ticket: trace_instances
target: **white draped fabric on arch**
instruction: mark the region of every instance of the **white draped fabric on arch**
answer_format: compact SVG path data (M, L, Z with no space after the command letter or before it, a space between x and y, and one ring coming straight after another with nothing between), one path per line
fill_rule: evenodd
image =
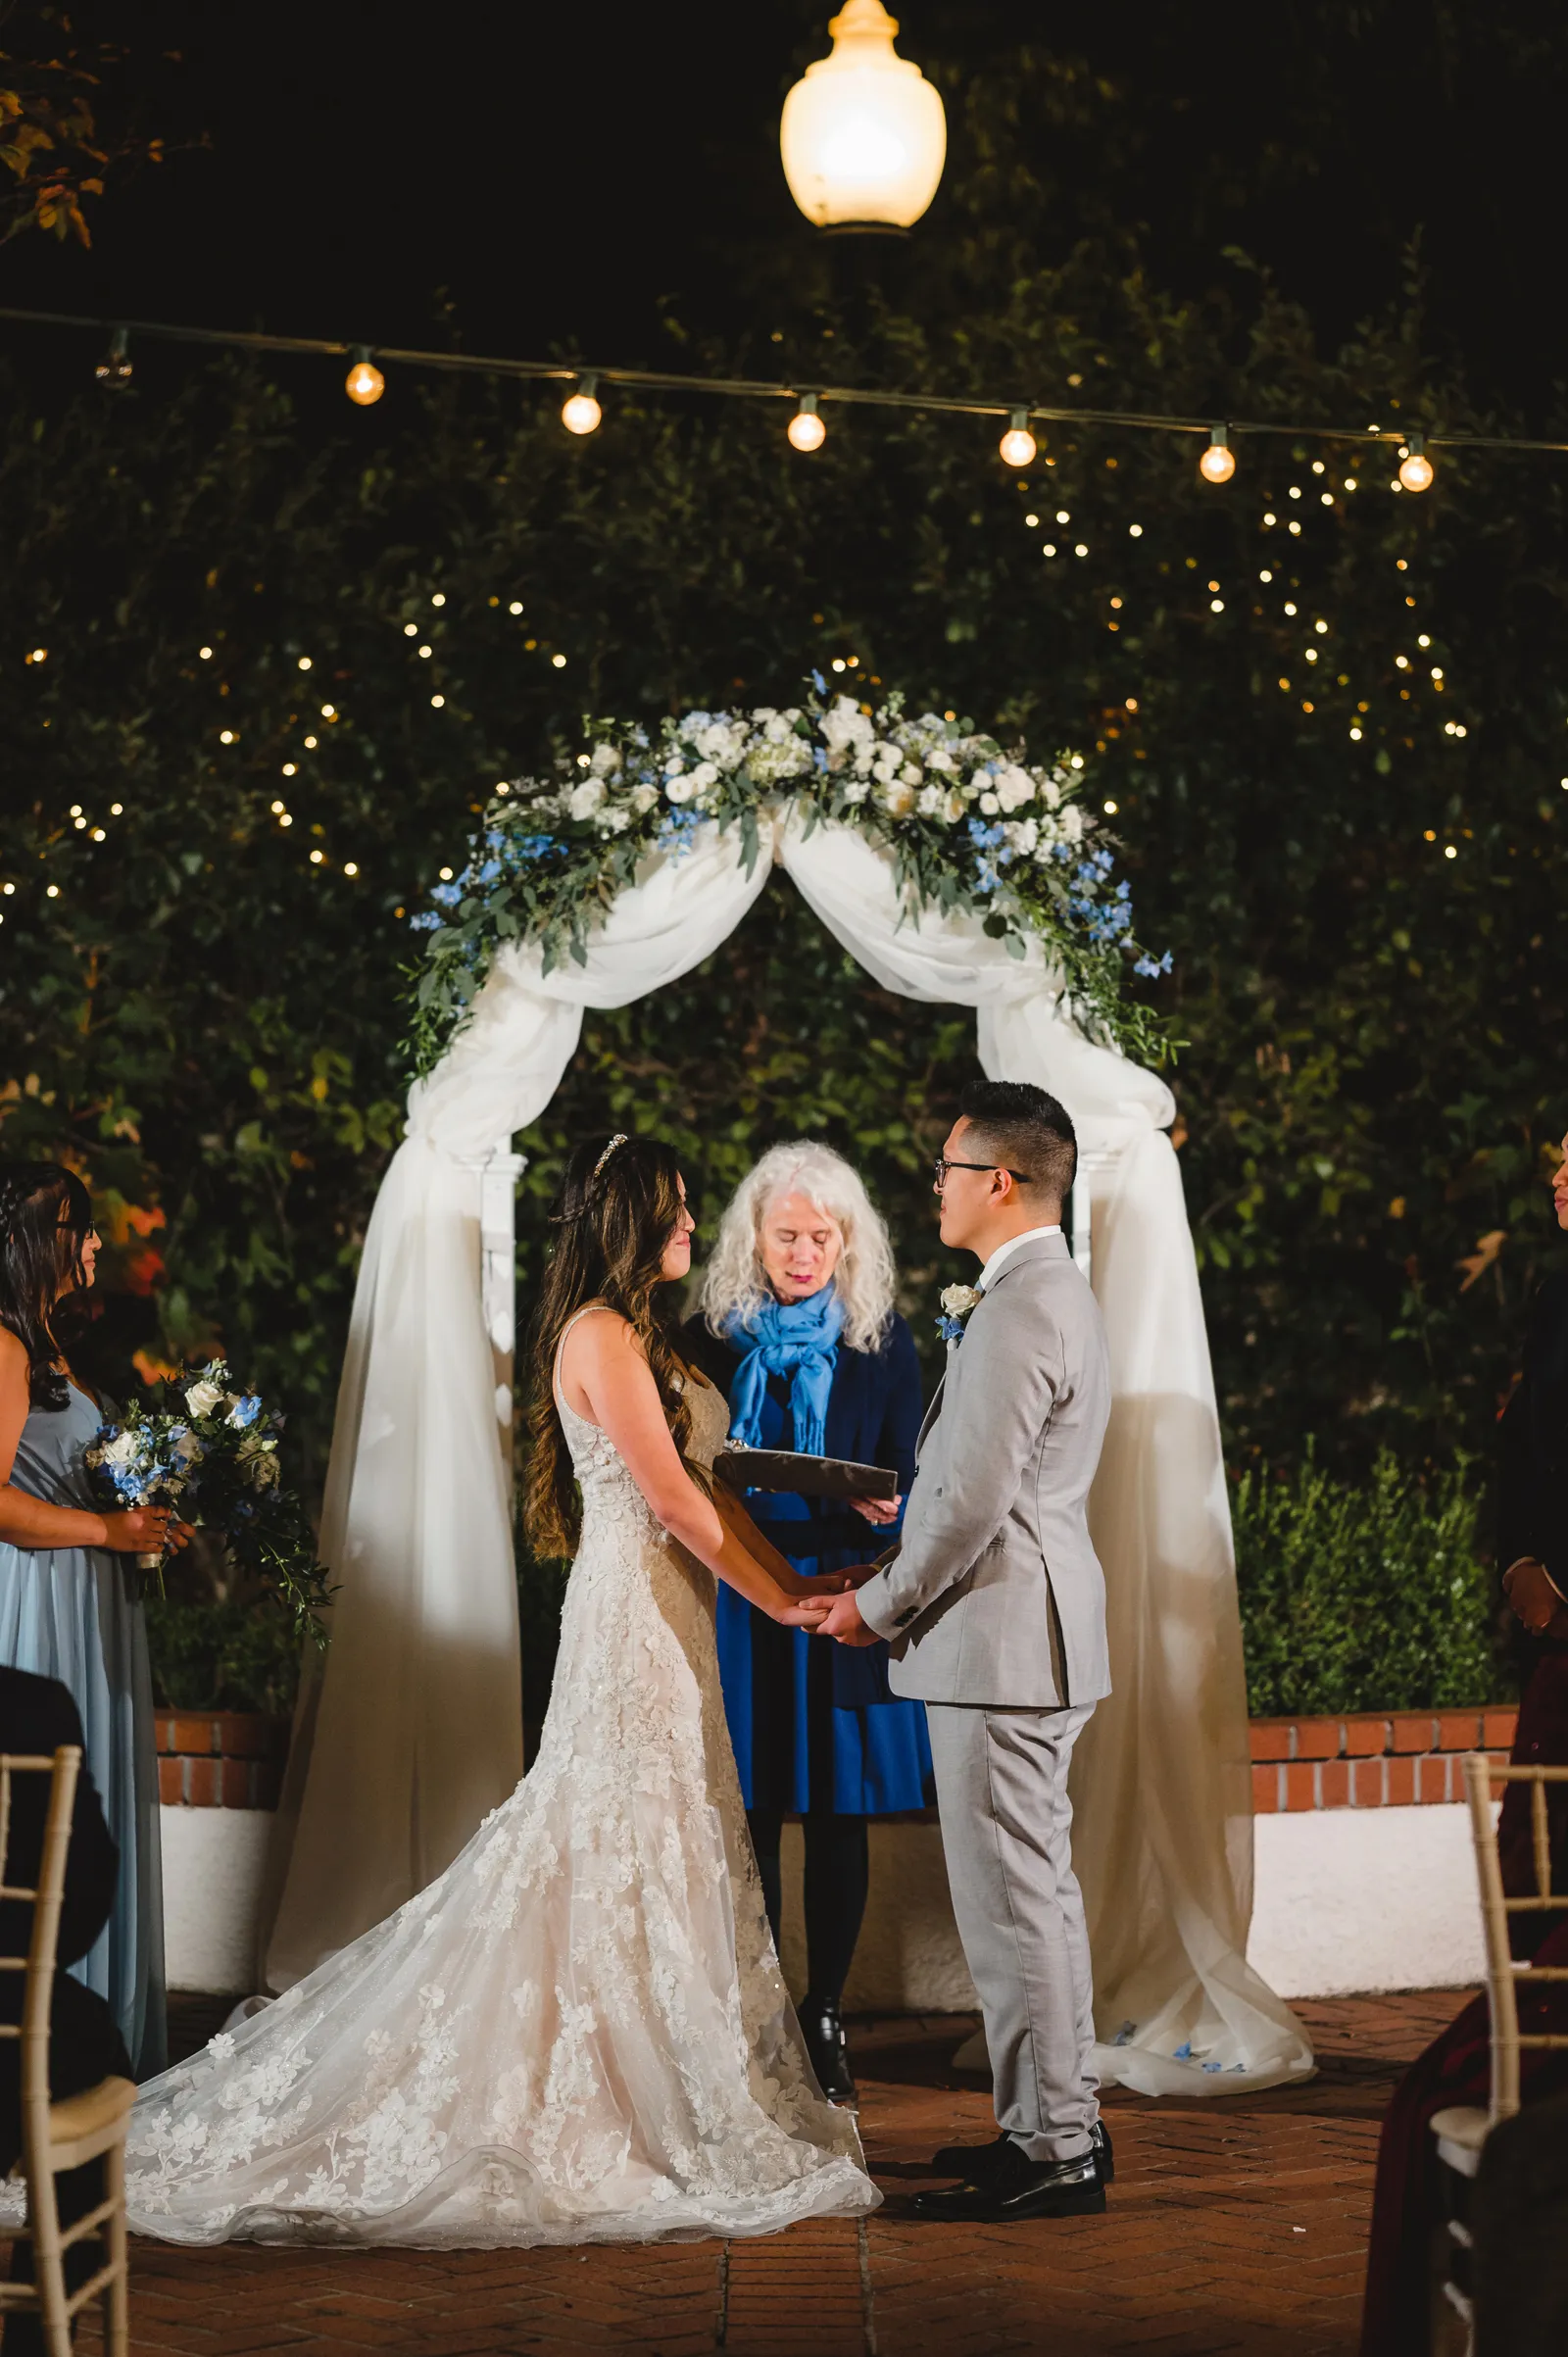
M578 1042L584 1009L624 1006L676 980L720 947L781 865L823 923L882 986L914 999L974 1007L985 1071L1049 1086L1075 1118L1093 1192L1093 1279L1108 1329L1115 1403L1092 1510L1106 1573L1114 1695L1098 1709L1074 1761L1075 1852L1090 1913L1102 2076L1150 2093L1236 2090L1304 2074L1312 2057L1302 2027L1244 1960L1251 1900L1250 1771L1240 1626L1215 1399L1193 1245L1168 1126L1174 1103L1160 1079L1083 1038L1057 1008L1055 983L1038 947L1015 958L971 916L903 915L890 858L853 828L804 819L786 801L762 815L761 852L748 875L737 830L704 824L681 853L651 858L574 961L544 974L536 946L505 947L453 1047L410 1095L408 1132L387 1173L366 1240L336 1417L321 1549L338 1589L331 1645L301 1704L280 1829L268 1984L285 1987L440 1874L521 1772L519 1663L509 1489L481 1289L479 1166L549 1105Z

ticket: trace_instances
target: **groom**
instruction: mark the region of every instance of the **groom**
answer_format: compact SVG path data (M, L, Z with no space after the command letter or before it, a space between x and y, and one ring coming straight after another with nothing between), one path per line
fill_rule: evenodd
M1091 2067L1094 1993L1083 1901L1071 1863L1067 1776L1075 1742L1109 1686L1102 1577L1085 1514L1110 1406L1106 1350L1098 1304L1067 1251L1060 1214L1076 1169L1076 1138L1066 1110L1045 1091L1023 1083L980 1082L969 1086L936 1170L942 1241L982 1260L978 1289L954 1289L969 1305L942 1323L950 1341L946 1377L925 1420L899 1550L834 1604L822 1632L854 1645L891 1640L893 1692L926 1700L947 1868L965 1956L981 2000L1001 2135L992 2146L944 2148L937 2171L963 2174L961 2185L916 2197L924 2216L997 2221L1102 2211L1113 2163Z

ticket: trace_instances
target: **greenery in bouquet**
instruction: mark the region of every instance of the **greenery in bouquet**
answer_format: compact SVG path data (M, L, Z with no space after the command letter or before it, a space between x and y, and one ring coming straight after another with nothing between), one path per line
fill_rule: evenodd
M331 1593L303 1501L281 1479L279 1442L285 1419L256 1394L235 1388L226 1360L216 1358L190 1380L162 1384L160 1405L132 1399L119 1422L105 1422L85 1455L99 1497L116 1510L151 1504L169 1504L187 1522L210 1533L235 1568L250 1575L267 1595L291 1615L296 1633L326 1642L320 1616Z
M554 778L522 777L497 787L463 871L438 883L410 924L431 936L416 987L416 1068L428 1070L466 1015L497 953L508 941L537 941L546 973L569 957L585 960L588 934L651 855L682 857L705 822L738 830L748 874L760 851L760 820L775 807L795 802L808 831L823 818L857 827L891 854L906 914L968 912L1020 959L1033 938L1058 971L1067 1004L1086 1031L1144 1060L1161 1060L1169 1046L1152 1009L1127 995L1129 973L1152 979L1171 969L1135 941L1129 882L1116 876L1115 855L1082 798L1084 760L1074 753L1035 766L964 718L932 712L906 718L897 692L876 709L842 694L830 699L817 671L801 706L689 712L648 728L619 720L588 720L588 749L560 757Z

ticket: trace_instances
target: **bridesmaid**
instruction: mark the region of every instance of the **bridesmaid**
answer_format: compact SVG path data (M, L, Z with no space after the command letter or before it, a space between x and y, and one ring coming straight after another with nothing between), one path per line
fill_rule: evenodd
M86 1760L120 1852L117 1895L106 1931L72 1973L109 2002L138 2078L148 2078L166 2065L162 1888L152 1694L143 1610L133 1596L133 1554L183 1544L186 1532L161 1507L105 1513L95 1504L82 1455L113 1406L90 1392L69 1365L61 1340L62 1310L92 1285L99 1241L86 1189L74 1172L53 1163L0 1163L0 1663L61 1680L76 1702L84 1729Z
M895 1266L886 1229L852 1165L824 1146L808 1142L772 1148L740 1186L724 1214L702 1290L703 1316L685 1329L692 1357L727 1392L732 1437L750 1444L875 1463L897 1473L897 1501L834 1501L760 1492L747 1500L756 1522L803 1573L824 1573L861 1563L896 1537L912 1475L922 1406L919 1369L908 1326L893 1309ZM786 1814L803 1817L808 1989L798 2014L823 2092L840 2101L856 2094L838 2009L867 1902L869 1816L919 1809L927 1800L932 1768L923 1706L890 1694L884 1645L861 1649L811 1643L807 1633L781 1629L735 1595L718 1595L718 1646L726 1708L775 1941L781 1915L780 1839Z

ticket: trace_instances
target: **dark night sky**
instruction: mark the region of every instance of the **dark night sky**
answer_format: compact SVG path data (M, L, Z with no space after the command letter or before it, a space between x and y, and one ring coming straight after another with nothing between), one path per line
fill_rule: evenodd
M127 40L152 127L209 131L212 153L181 155L99 208L89 255L30 237L0 251L0 301L397 342L444 341L439 289L468 349L671 363L658 326L659 301L730 335L760 326L749 262L757 241L809 241L784 188L775 140L779 101L806 59L825 51L830 0L747 0L746 7L514 6L396 12L334 0L272 0L262 10L185 0L88 0L77 24ZM1150 253L1166 279L1196 292L1227 274L1222 248L1239 243L1273 266L1330 340L1398 284L1400 246L1419 227L1432 270L1435 330L1462 349L1481 387L1519 399L1541 420L1568 358L1558 284L1563 220L1560 145L1568 58L1555 10L1525 0L1446 7L1430 0L1284 0L1252 13L962 0L909 0L900 48L946 80L955 172L965 163L960 84L1020 42L1087 64L1117 95L1087 98L1088 124L1027 126L1032 159L1051 191L1038 252L1056 261L1100 202L1103 218L1147 224Z

